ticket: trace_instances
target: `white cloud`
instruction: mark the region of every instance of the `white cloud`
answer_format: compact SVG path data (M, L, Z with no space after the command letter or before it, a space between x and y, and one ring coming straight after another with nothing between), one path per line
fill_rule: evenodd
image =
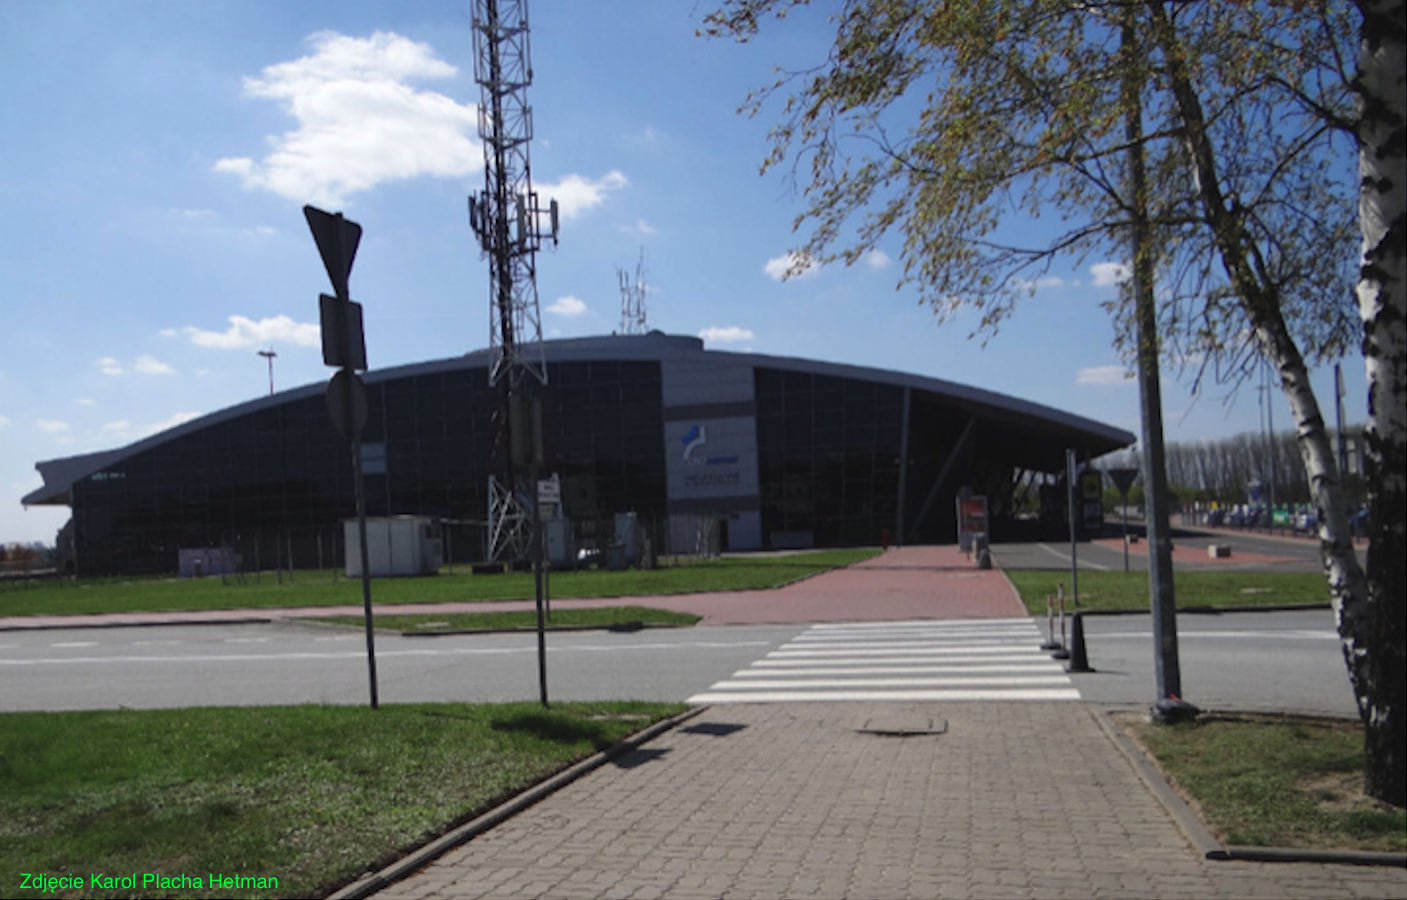
M77 405L84 406L96 406L96 401L91 398L78 398L73 402Z
M871 269L880 270L887 268L891 263L891 259L888 254L881 250L875 249L866 253L863 258L865 265Z
M182 331L195 345L223 349L237 349L269 344L278 341L303 346L321 346L320 324L300 323L288 316L282 315L255 321L243 316L229 316L230 328L222 332L209 331L188 327Z
M3 428L9 424L10 420L7 416L0 415L0 428Z
M69 430L70 424L61 420L39 419L35 423L40 430L50 434L60 434Z
M138 373L150 375L160 375L175 374L175 369L150 355L141 355L135 361L132 368Z
M1093 277L1093 285L1097 287L1104 287L1115 286L1129 280L1131 272L1128 266L1122 263L1114 262L1102 262L1090 265L1090 271Z
M1131 377L1124 367L1115 365L1100 366L1081 368L1076 374L1076 384L1082 385L1109 386L1121 385L1129 381Z
M576 218L604 202L608 193L628 187L629 181L621 172L614 170L603 177L594 181L572 173L556 183L538 183L535 188L544 207L553 198L557 201L561 218L565 219Z
M804 253L789 252L785 255L769 259L763 267L763 271L770 277L778 281L782 281L788 278L801 278L810 277L819 272L821 266Z
M107 423L102 426L104 431L121 433L129 431L131 427L129 420L119 420Z
M119 376L124 374L124 370L121 366L120 362L114 357L103 357L94 362L97 365L102 373L111 376Z
M247 77L242 85L247 96L278 101L298 122L296 130L268 138L270 152L259 162L247 157L222 158L215 163L214 170L238 176L247 188L261 188L294 200L329 206L340 206L347 197L385 182L425 176L458 178L482 168L482 153L476 137L477 113L474 104L461 105L445 95L410 87L414 81L451 78L458 70L438 57L431 46L383 31L361 39L323 30L310 36L312 55L265 67L258 77Z
M1063 286L1065 283L1063 279L1057 276L1045 276L1034 279L1015 279L1014 285L1017 289L1033 292L1043 289Z
M659 230L642 218L639 218L633 226L622 226L621 231L628 234L638 234L646 236L653 236L657 234Z
M571 295L567 295L560 298L548 307L547 311L552 314L569 317L575 317L583 315L589 312L587 305L580 299Z
M699 337L707 343L734 343L755 340L755 334L751 330L735 326L726 327L711 327L699 332Z

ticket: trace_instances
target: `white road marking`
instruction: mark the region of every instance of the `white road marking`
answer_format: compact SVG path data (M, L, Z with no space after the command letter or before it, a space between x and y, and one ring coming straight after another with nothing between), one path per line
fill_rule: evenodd
M755 694L719 693L706 692L692 696L687 702L698 705L734 702L857 702L941 701L1075 701L1082 699L1079 691L1072 687L1067 689L1010 690L971 690L803 691L760 692Z
M0 659L0 666L19 666L128 663L137 664L206 662L238 662L242 663L279 660L301 660L334 661L366 658L365 650L334 652L299 651L261 654L245 653L153 656L120 655L101 657L56 657L25 659ZM536 643L530 643L515 647L491 648L469 647L452 647L405 649L377 649L377 659L425 657L485 656L536 653ZM622 653L687 647L708 648L766 647L773 645L771 641L701 642L658 643L639 645L585 645L577 647L549 647L549 655L581 651L592 652L607 651Z
M1070 558L1069 554L1064 552L1058 551L1044 543L1038 543L1037 546L1041 549L1062 560L1068 565ZM1112 567L1094 563L1079 558L1078 563L1080 568L1085 568L1102 571L1109 571Z
M1229 638L1241 640L1250 639L1260 639L1279 640L1290 639L1331 640L1336 641L1340 639L1338 635L1331 631L1307 630L1239 631L1189 631L1179 630L1178 635L1179 639L1190 638ZM1128 638L1152 640L1152 631L1145 632L1101 632L1096 635L1099 640ZM1087 632L1087 639L1091 636Z
M1062 667L1038 648L1043 635L1030 619L942 622L922 621L817 625L748 667L688 699L690 703L818 701L867 701L1078 700L1081 696Z

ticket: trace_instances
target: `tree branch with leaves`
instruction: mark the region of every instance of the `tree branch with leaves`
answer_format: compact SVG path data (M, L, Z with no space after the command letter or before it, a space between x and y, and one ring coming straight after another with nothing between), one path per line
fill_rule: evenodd
M1200 372L1243 377L1254 352L1272 363L1292 409L1301 453L1320 514L1325 564L1356 695L1370 732L1372 719L1400 723L1402 704L1383 683L1384 673L1404 682L1400 653L1382 647L1380 578L1402 606L1403 381L1402 249L1402 67L1402 2L1171 0L845 0L829 20L835 36L826 60L809 70L785 73L747 98L742 110L756 116L781 103L762 172L786 165L801 194L798 259L854 263L890 232L903 236L901 280L941 317L972 309L984 338L997 331L1048 268L1123 248L1134 205L1127 193L1124 80L1147 84L1139 146L1150 186L1147 215L1157 253L1159 323L1173 354L1203 360ZM1322 416L1309 383L1309 364L1334 358L1361 339L1369 361L1370 441L1379 441L1373 512L1384 506L1365 578L1348 537L1346 503ZM748 41L771 21L818 12L805 0L727 0L704 20L704 35ZM1057 219L1052 237L1032 244L1012 223L1019 217ZM1145 52L1132 61L1119 55L1119 23L1134 21ZM1134 352L1127 290L1110 307L1127 353ZM1401 738L1383 743L1396 755L1397 781L1373 792L1401 804ZM1397 574L1373 568L1386 549L1396 555ZM1381 772L1383 758L1369 737L1369 768ZM1355 151L1365 187L1352 194Z

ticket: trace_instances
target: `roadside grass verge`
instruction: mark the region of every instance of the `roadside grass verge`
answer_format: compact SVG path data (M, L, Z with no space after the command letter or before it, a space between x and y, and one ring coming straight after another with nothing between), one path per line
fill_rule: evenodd
M1359 721L1240 715L1213 715L1173 726L1157 725L1135 716L1121 717L1121 724L1150 751L1167 776L1198 804L1204 820L1223 842L1232 845L1328 850L1407 851L1407 811L1374 801L1363 794L1363 731Z
M1229 607L1322 604L1329 603L1328 585L1321 573L1229 571L1174 571L1175 606L1180 610L1225 608ZM1079 571L1079 607L1072 605L1070 571L1066 570L1007 570L1006 574L1018 591L1028 611L1034 615L1045 615L1047 596L1055 597L1058 583L1065 586L1067 613L1078 610L1148 610L1150 606L1148 572Z
M369 708L317 706L0 714L0 897L39 897L40 891L21 889L22 873L83 876L82 887L59 894L99 897L317 897L491 807L561 769L685 707L681 705L636 703L577 703L544 707L527 703L500 705L428 704ZM277 879L276 890L209 888L208 875ZM141 881L145 874L201 878L201 886L167 890ZM137 876L136 890L105 890L90 879L96 873Z
M377 629L419 634L431 634L441 632L484 630L535 629L537 624L536 610L514 612L453 613L420 615L376 615L373 621ZM547 628L594 628L624 630L652 626L692 626L703 618L696 615L640 606L618 606L593 609L581 608L555 608L547 620ZM362 616L330 616L314 620L332 624L362 627Z
M221 578L114 581L82 580L50 580L22 590L0 591L0 617L8 616L309 607L336 605L362 606L361 580L336 579L331 571L316 572L246 575L242 584L231 578L224 584ZM551 595L556 598L628 597L685 593L767 589L879 555L878 548L797 553L783 556L749 556L690 561L651 570L635 569L617 572L599 569L551 573ZM474 576L459 568L454 575L373 580L372 594L376 605L534 599L535 589L531 572Z

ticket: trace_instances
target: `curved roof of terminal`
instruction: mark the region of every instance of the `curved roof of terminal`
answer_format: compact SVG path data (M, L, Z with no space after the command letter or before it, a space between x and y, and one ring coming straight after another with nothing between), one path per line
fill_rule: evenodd
M718 357L732 363L883 383L924 391L985 418L1056 437L1076 439L1098 454L1134 444L1134 434L1086 418L1002 394L939 379L887 370L798 358L704 349L703 339L654 331L641 335L616 335L545 341L542 348L549 363L603 360L656 360ZM318 395L326 389L325 383L315 383L221 409L121 448L36 463L45 484L21 499L24 505L67 505L72 483L139 453L212 425L265 408ZM487 367L491 352L485 348L462 356L368 371L361 376L367 384L468 367Z

